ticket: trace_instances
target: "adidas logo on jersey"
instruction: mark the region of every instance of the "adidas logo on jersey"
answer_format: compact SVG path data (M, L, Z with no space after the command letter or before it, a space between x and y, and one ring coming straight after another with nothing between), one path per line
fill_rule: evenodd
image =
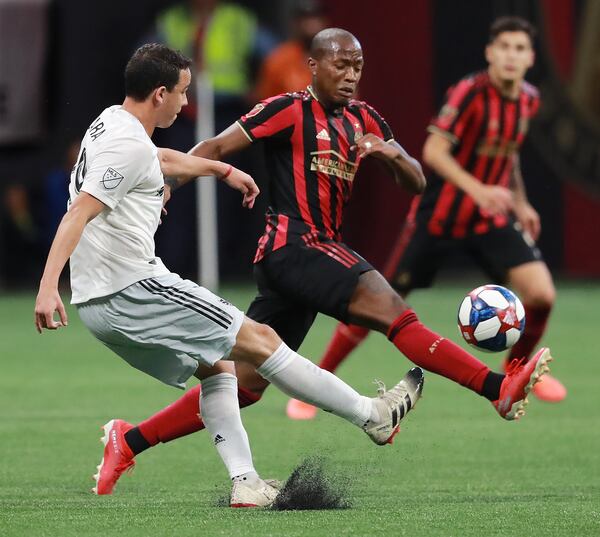
M330 137L326 129L322 129L316 136L316 138L322 140L327 141L331 141Z
M217 434L214 439L214 445L216 445L224 441L226 439L219 434Z

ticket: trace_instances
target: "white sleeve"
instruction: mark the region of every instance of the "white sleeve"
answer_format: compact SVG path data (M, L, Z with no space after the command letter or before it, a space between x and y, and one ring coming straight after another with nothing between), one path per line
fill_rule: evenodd
M127 193L137 186L144 178L152 163L155 156L153 149L142 141L130 138L117 138L110 142L96 154L85 173L81 189L99 200L113 210Z

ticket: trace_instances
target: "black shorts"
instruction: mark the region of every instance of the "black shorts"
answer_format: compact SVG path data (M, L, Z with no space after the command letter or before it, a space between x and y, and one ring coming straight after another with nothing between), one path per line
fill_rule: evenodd
M507 226L495 228L484 234L475 234L459 239L439 238L428 233L426 222L421 223L408 221L383 273L394 288L403 295L413 289L430 287L436 275L448 256L460 251L469 255L494 283L505 284L509 269L529 262L542 260L541 253L531 238L523 232L521 226L516 222L510 222Z
M347 323L349 304L361 274L374 268L358 254L342 243L329 240L312 241L307 244L298 240L267 255L253 267L258 289L258 294L248 309L247 314L252 320L270 325L290 348L297 350L311 327L317 313L322 313Z

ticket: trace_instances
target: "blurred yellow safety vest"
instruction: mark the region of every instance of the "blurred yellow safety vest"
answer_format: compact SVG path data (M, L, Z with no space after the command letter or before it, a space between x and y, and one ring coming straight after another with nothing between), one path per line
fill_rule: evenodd
M257 31L257 19L249 10L234 4L224 3L216 6L209 21L201 45L203 68L212 81L215 93L238 95L246 93L250 88L249 60L252 53ZM193 48L196 39L197 25L187 5L179 5L164 11L157 19L157 28L166 45L178 50L191 57L195 56Z

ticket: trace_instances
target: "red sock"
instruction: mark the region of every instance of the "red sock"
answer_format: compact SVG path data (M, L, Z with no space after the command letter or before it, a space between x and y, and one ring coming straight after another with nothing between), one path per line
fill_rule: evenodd
M540 307L525 305L525 321L526 319L525 329L518 342L512 347L505 363L505 365L515 358L530 357L533 352L535 347L540 340L545 330L551 309L550 307L544 306Z
M339 323L318 366L328 371L334 372L342 361L368 336L369 329L354 325L347 325L343 323Z
M164 443L191 434L205 428L204 424L199 415L200 407L199 399L202 385L198 384L186 392L179 399L142 422L137 427L150 446L154 446L160 442ZM258 401L261 396L242 387L238 387L238 396L240 408L246 407Z
M412 361L420 367L448 378L482 395L484 382L490 370L486 365L449 340L433 332L423 325L412 310L407 310L394 321L388 330L388 339L393 342L396 347Z

